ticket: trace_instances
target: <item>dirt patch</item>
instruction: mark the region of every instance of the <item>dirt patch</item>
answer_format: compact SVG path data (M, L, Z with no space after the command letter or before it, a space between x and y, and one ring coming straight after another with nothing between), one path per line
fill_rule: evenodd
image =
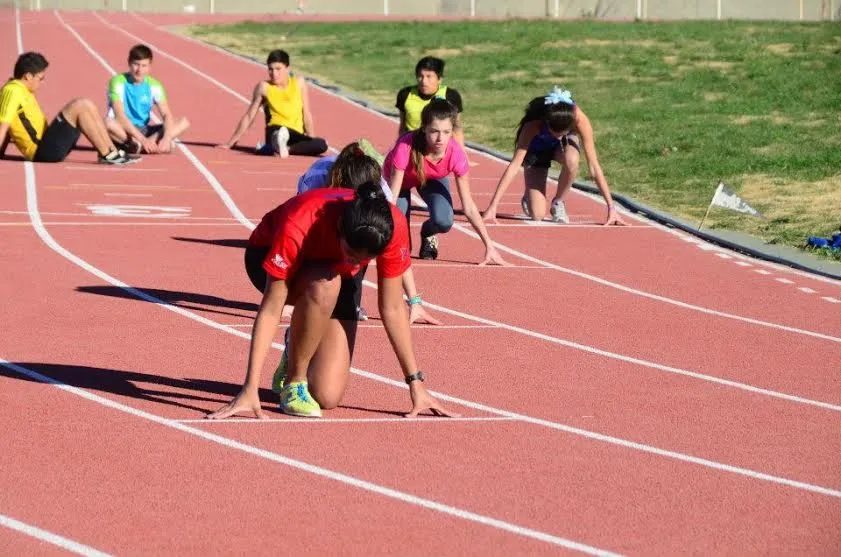
M821 223L832 221L837 226L838 215L834 208L841 207L841 174L829 178L813 182L797 181L786 181L765 175L745 175L739 194L745 199L765 206L765 216L770 219L786 217L794 221L813 223L814 227L819 228Z
M657 47L666 48L674 48L673 44L668 42L652 40L633 40L625 41L592 39L579 40L581 41L571 40L562 40L542 43L540 47L547 48L569 48L583 45L588 46L615 47L626 47L631 46L645 48L653 48Z
M520 70L521 71L502 72L490 75L488 79L493 82L512 79L524 79L530 74L526 71Z
M708 102L717 102L721 100L727 96L724 93L705 92L703 96L704 100Z
M792 56L791 52L794 46L793 44L789 43L780 43L776 44L766 45L767 50L775 54L786 56Z
M739 116L731 120L735 125L747 125L756 121L769 121L776 125L792 124L793 120L791 117L783 115L777 112L766 115L745 115Z
M676 65L678 62L678 56L672 55L668 55L670 56L665 56L662 58L665 63L671 65Z
M435 57L444 58L453 56L457 56L463 54L463 49L442 48L428 51L428 55L435 56Z

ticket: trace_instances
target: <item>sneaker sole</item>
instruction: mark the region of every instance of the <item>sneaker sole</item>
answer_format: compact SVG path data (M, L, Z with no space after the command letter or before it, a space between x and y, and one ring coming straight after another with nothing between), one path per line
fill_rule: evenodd
M281 412L287 415L291 416L309 418L319 418L323 416L320 410L314 413L295 412L285 408L281 404L280 408Z

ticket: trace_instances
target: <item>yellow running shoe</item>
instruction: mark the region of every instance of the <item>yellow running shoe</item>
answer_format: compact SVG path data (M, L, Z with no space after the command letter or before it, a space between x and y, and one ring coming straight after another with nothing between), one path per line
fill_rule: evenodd
M383 165L385 157L380 153L376 149L370 141L364 138L360 138L358 141L358 145L366 155L372 158L381 166Z
M288 356L290 337L290 328L287 328L284 339L284 349L281 358L272 378L272 391L279 394L283 389L287 374L288 362Z
M307 382L303 381L289 384L285 386L280 395L280 410L284 413L288 415L304 417L321 417L322 415L320 406L311 396L307 388Z

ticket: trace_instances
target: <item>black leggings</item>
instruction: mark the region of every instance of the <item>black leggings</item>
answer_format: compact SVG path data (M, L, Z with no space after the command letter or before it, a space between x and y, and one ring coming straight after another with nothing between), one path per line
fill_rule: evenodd
M287 128L289 135L288 145L290 154L310 156L319 156L328 150L328 146L325 140L321 138L314 138L291 129ZM265 144L270 147L272 143L271 139L274 132L281 128L281 126L267 126L265 132Z
M342 277L340 290L336 305L331 316L332 319L357 321L357 308L361 303L362 283L367 268L367 264L352 278ZM244 259L246 271L251 282L260 292L264 292L268 277L267 273L262 265L269 251L268 247L260 247L248 246L245 251Z

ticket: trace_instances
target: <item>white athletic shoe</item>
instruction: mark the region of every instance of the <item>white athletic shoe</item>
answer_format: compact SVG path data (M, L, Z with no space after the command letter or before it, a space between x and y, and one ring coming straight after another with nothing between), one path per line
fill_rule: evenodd
M281 127L272 134L272 145L274 152L278 154L282 158L287 158L289 155L288 143L289 139L289 130L285 127Z
M551 220L557 223L569 224L569 219L566 210L564 202L561 200L553 200L550 210Z

